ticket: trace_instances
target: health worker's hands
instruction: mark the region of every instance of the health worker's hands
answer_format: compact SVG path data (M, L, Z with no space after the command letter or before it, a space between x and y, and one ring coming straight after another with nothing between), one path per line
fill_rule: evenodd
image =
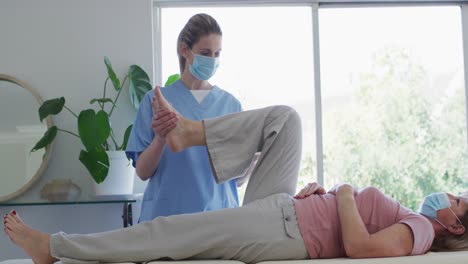
M158 141L165 142L165 139L166 135L176 127L178 119L177 115L173 112L168 110L161 110L159 111L154 113L152 120L151 126L158 140Z
M311 183L309 183L294 196L295 199L303 199L312 195L318 195L325 194L326 192L326 190L319 184L315 182Z

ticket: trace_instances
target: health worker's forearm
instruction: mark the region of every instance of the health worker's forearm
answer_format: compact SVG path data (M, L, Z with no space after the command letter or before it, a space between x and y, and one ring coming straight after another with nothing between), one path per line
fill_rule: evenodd
M155 172L159 165L165 145L165 141L160 141L156 136L151 143L139 156L136 163L136 171L137 175L141 180L145 181L153 176Z

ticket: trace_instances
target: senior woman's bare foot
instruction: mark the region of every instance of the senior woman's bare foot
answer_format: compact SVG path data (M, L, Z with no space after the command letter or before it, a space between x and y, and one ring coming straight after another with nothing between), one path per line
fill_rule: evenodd
M50 248L49 243L50 239L50 235L41 232L30 227L26 225L16 213L15 211L11 211L4 219L4 229L6 233L12 242L24 250L32 259L35 264L51 264L59 260L52 257L50 253Z
M190 146L198 145L198 141L192 140L195 126L200 126L201 123L187 119L182 116L176 111L172 107L167 101L162 94L159 87L156 87L152 104L154 113L158 114L157 113L158 111L167 110L174 112L178 118L175 128L166 135L166 142L170 150L174 152L179 152Z

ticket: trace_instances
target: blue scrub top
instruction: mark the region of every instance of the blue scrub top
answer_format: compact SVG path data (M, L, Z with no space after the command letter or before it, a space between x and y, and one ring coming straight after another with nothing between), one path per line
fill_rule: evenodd
M143 197L141 212L139 221L150 221L159 216L164 216L237 207L239 203L235 179L220 184L216 183L211 168L206 147L191 147L179 153L173 153L165 145L159 165L154 175L150 178ZM240 103L234 96L216 86L208 94L200 104L180 80L167 87L161 88L161 92L170 104L183 116L193 120L199 120L217 117L242 110ZM127 156L133 160L133 166L135 166L138 155L148 147L154 138L155 134L151 127L152 113L151 100L154 94L154 90L147 93L141 102L126 150Z

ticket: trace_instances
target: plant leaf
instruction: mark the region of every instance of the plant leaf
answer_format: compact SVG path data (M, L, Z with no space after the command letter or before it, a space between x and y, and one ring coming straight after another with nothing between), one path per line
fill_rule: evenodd
M111 63L109 59L105 56L104 58L104 62L106 66L108 73L108 75L111 80L115 90L118 91L121 89L120 81L113 69Z
M94 104L96 102L100 103L104 103L111 102L113 104L115 104L112 99L108 98L95 98L91 100L90 103L90 104Z
M142 68L137 65L131 65L128 72L129 80L129 93L131 101L136 110L137 108L138 110L139 104L145 95L148 91L152 90L152 86L149 78L146 72Z
M79 135L83 144L88 151L92 150L98 147L105 142L109 136L110 132L110 126L108 117L107 113L101 110L96 114L93 109L88 109L80 112L78 119L78 129Z
M128 126L126 130L125 130L123 142L122 146L117 150L124 150L126 149L130 134L131 134L132 129L133 125L129 125L131 126Z
M65 103L65 98L63 97L59 97L61 98L57 98L45 101L40 107L39 109L39 113L40 121L42 122L47 116L51 115L55 115L61 112L63 108Z
M31 152L34 152L38 150L48 146L55 138L58 130L56 126L52 126L46 131L44 135L36 144L31 150Z
M112 103L112 104L115 108L119 108L117 106L112 99L108 98L95 98L90 101L90 104L95 104L93 103L98 102L99 106L103 108L105 103L109 103L108 102Z
M170 76L169 76L164 86L168 86L172 84L178 80L180 79L180 74L174 74Z
M102 110L100 110L96 115L96 119L98 128L99 129L95 132L98 133L101 140L102 140L101 144L105 142L108 138L110 134L111 128L108 113Z
M107 176L109 169L109 159L107 154L103 148L100 147L89 151L81 150L80 154L79 159L86 168L91 175L95 182L99 184L103 182Z

